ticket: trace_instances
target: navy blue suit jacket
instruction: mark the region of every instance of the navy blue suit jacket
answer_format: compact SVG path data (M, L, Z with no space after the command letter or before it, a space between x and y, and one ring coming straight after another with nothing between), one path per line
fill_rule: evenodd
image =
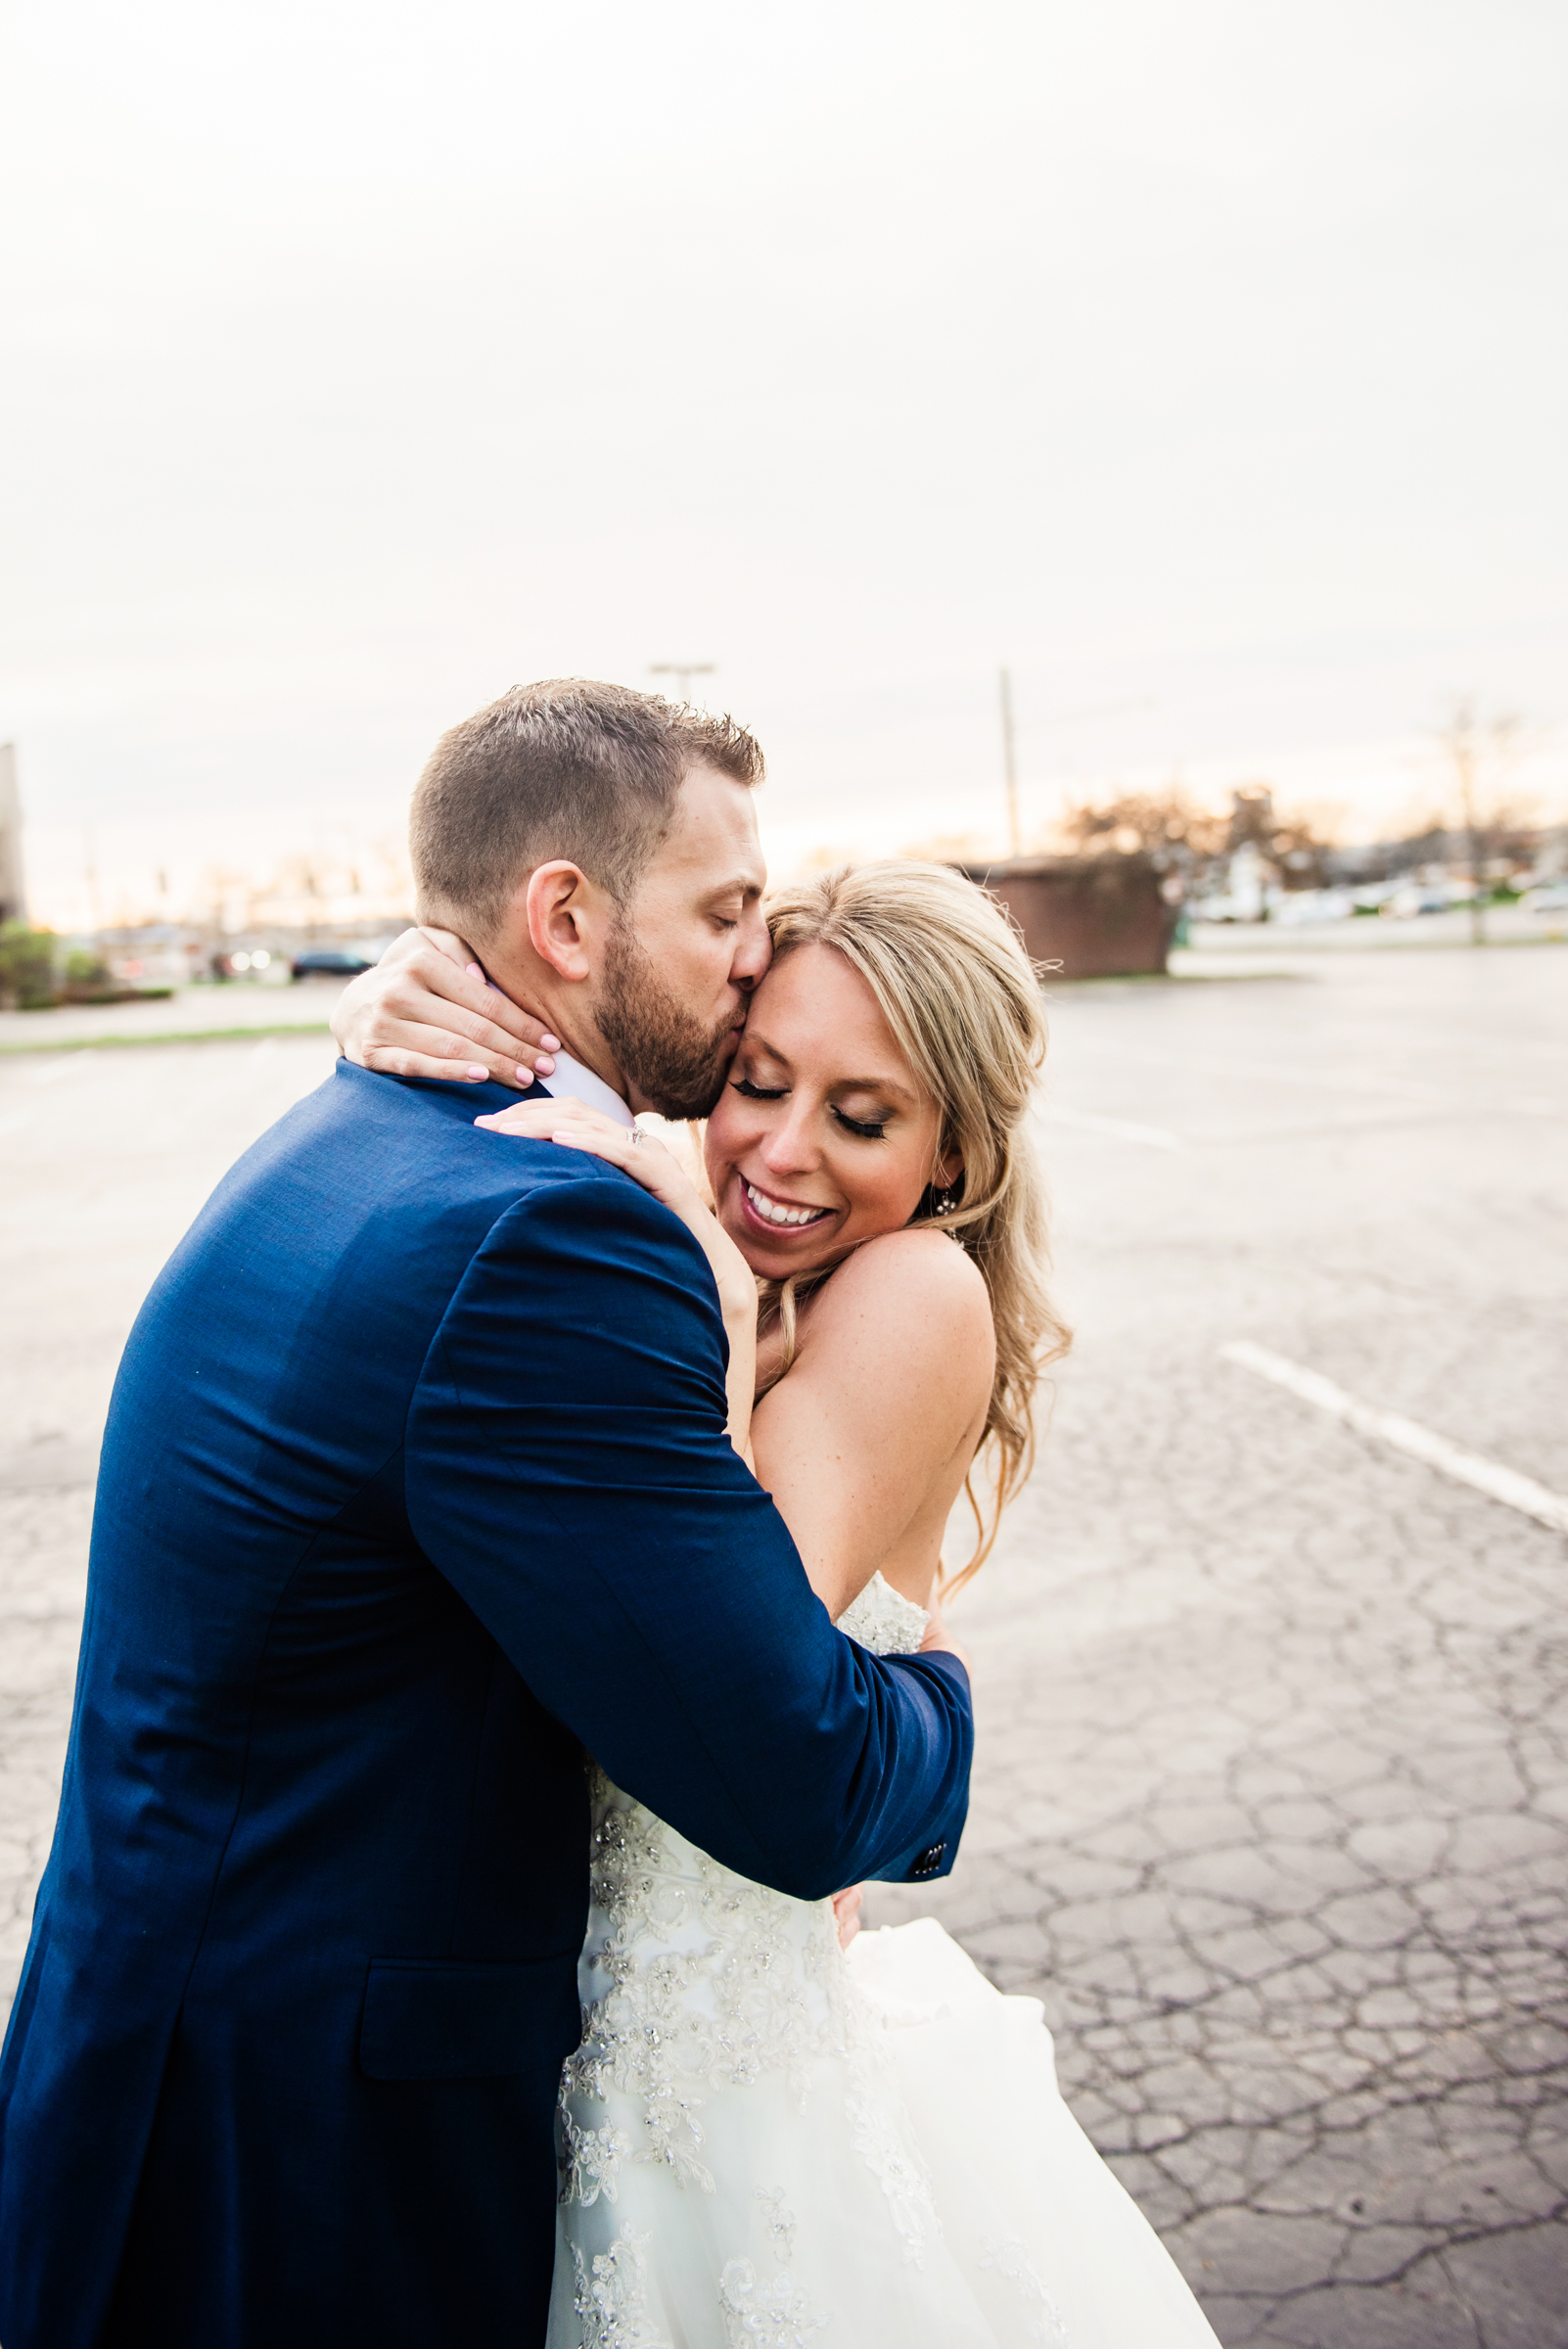
M950 1657L877 1661L832 1629L776 1512L726 1443L723 1329L707 1263L685 1227L618 1171L586 1155L476 1130L500 1088L408 1084L343 1064L228 1175L156 1284L125 1349L102 1458L83 1640L60 1819L0 2070L0 2338L8 2349L527 2349L541 2339L552 2252L554 2090L579 2030L576 1968L587 1906L585 1752L704 1849L752 1877L808 1899L863 1876L944 1872L963 1824L971 1736L966 1681Z

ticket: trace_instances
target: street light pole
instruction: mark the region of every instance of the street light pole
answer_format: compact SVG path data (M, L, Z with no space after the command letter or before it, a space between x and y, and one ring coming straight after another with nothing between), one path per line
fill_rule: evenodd
M696 675L714 674L715 665L709 663L693 663L662 662L650 666L650 673L660 675L673 675L677 680L680 700L684 703L689 699L689 680Z
M1021 841L1010 673L1006 666L999 669L999 697L1010 855L1015 858L1021 854Z

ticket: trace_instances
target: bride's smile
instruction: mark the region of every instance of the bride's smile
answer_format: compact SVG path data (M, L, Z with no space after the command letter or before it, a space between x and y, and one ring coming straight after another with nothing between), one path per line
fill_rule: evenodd
M941 1125L937 1106L920 1087L867 983L833 946L813 943L780 955L758 988L727 1085L708 1123L707 1165L719 1219L754 1269L764 1277L783 1278L836 1259L865 1240L907 1224L932 1180L953 1181L957 1165L937 1166Z

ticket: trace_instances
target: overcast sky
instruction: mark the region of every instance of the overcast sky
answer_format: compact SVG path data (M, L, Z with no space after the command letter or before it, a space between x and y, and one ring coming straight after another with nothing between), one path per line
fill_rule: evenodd
M409 786L439 730L520 678L572 672L644 682L655 660L713 661L703 691L756 726L770 757L766 826L777 864L818 844L883 849L942 831L1000 837L995 668L1013 667L1028 823L1067 791L1181 773L1206 790L1268 775L1288 799L1339 800L1366 825L1433 790L1424 731L1467 688L1536 723L1538 789L1568 804L1564 300L1568 16L1558 0L1014 0L536 5L532 2L5 0L0 737L18 740L37 912L77 920L83 825L93 825L108 888L324 840L395 841Z

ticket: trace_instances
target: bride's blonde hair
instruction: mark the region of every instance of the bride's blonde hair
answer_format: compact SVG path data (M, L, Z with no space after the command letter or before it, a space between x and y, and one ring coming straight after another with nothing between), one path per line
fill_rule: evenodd
M1066 1353L1072 1336L1049 1300L1045 1187L1027 1126L1047 1042L1039 981L1015 929L993 899L950 866L909 859L891 859L837 869L776 890L765 906L776 960L807 944L831 945L865 979L902 1053L941 1115L931 1175L943 1160L961 1158L963 1172L952 1191L930 1182L910 1222L934 1222L965 1247L986 1279L995 1331L996 1368L981 1450L991 1489L984 1503L976 1495L973 1468L964 1488L976 1521L977 1547L943 1587L948 1594L973 1576L991 1550L1001 1511L1031 1472L1035 1451L1034 1400L1043 1367ZM834 1268L830 1265L783 1283L760 1282L763 1325L776 1319L783 1338L782 1359L768 1384L783 1376L795 1357L797 1304Z

